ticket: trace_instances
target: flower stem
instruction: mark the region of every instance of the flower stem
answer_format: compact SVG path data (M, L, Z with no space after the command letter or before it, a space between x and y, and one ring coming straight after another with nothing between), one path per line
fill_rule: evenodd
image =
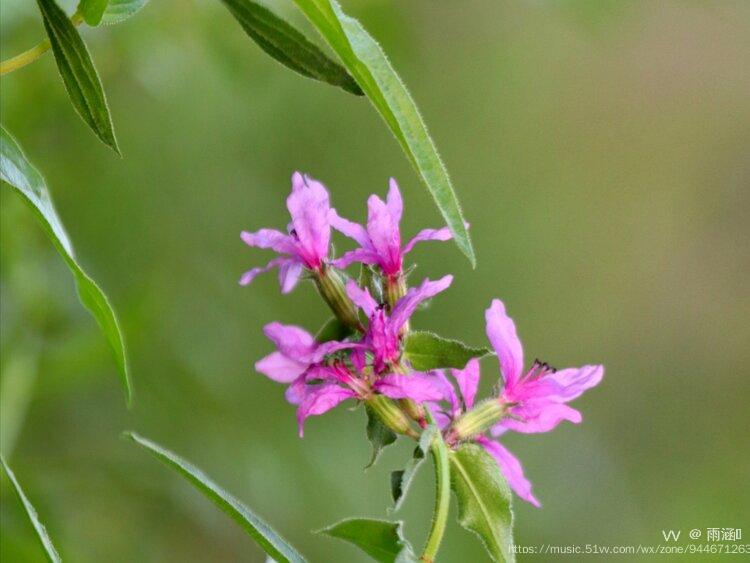
M439 430L431 445L431 452L435 468L436 482L436 499L430 532L424 549L420 559L423 563L430 563L434 561L442 540L447 522L450 502L450 473L447 447ZM427 408L425 412L430 423L434 425L434 419Z
M49 39L45 39L33 47L22 53L4 61L0 62L0 75L4 75L27 65L35 61L47 52L51 46ZM71 22L76 26L80 25L83 21L82 17L77 11L71 18Z

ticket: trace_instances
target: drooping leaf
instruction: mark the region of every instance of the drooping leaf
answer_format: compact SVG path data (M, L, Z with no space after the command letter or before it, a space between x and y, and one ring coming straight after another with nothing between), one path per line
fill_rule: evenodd
M441 337L433 333L425 331L415 331L409 333L406 339L404 348L406 356L415 370L423 371L440 368L451 368L462 369L471 358L480 358L492 352L488 349L483 347L471 347L459 341Z
M110 0L102 18L101 23L105 25L117 24L128 19L143 8L147 4L148 0Z
M398 510L402 505L412 481L430 448L431 443L437 432L436 426L429 426L421 434L418 444L413 453L412 457L406 464L402 470L396 470L391 473L391 491L394 504L393 511Z
M91 278L85 273L75 258L72 246L51 201L49 193L42 176L27 159L16 141L4 128L0 127L0 178L15 190L34 212L40 222L42 227L74 275L80 300L93 315L112 348L129 403L131 399L131 388L128 365L123 336L115 313L107 297Z
M342 341L352 333L351 329L345 325L335 317L331 317L319 330L315 337L318 342L322 343L335 340L336 341Z
M459 521L463 527L475 533L481 540L493 560L510 562L516 560L511 548L513 517L511 506L511 492L495 460L482 448L475 444L464 444L456 451L449 454L451 469L451 486L457 498L459 514Z
M393 522L374 519L355 518L344 520L318 532L349 542L358 547L375 560L381 563L411 563L417 561L409 542L403 537L401 521Z
M51 44L59 72L74 108L102 142L120 154L117 144L111 119L102 85L87 48L74 25L62 9L58 7L54 0L37 0L47 34Z
M367 438L370 442L372 446L372 454L368 464L364 467L367 469L374 465L383 449L396 441L397 435L382 423L378 417L369 406L366 406L367 420L366 432Z
M362 91L354 80L341 65L333 61L321 50L290 24L276 15L268 9L253 0L221 0L253 41L274 59L301 75L337 86L355 95L363 95Z
M4 471L8 477L27 514L28 517L35 530L44 550L46 556L49 561L53 563L59 563L61 559L48 534L44 525L42 524L34 507L30 502L23 491L13 472L7 464L4 458L0 455L0 463Z
M84 21L90 26L96 26L100 23L108 5L109 0L80 0L77 10L83 17Z
M241 526L269 556L280 563L291 562L295 563L306 561L292 546L264 521L238 500L220 487L199 469L170 451L135 433L130 432L124 435L148 451L169 467L175 470L185 478L197 489Z
M357 20L346 15L335 0L294 0L299 7L338 56L385 121L430 192L444 218L454 235L454 240L462 252L475 264L475 255L461 210L449 176L416 106L408 91L378 44L367 32Z

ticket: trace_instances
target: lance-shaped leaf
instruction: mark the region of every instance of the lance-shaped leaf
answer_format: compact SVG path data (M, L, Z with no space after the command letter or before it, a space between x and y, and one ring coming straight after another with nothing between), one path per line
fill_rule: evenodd
M368 464L364 467L367 469L374 465L383 449L396 441L397 435L382 423L379 418L370 407L366 405L367 422L366 431L366 435L372 447L372 454Z
M199 469L170 451L135 433L125 433L125 437L129 438L152 454L158 459L180 474L217 506L226 513L245 530L266 553L276 561L280 563L291 562L295 563L306 561L292 546L264 521L238 500L220 487Z
M100 23L108 5L109 0L80 0L77 10L81 15L86 23L90 26L96 26Z
M422 331L415 331L409 333L406 339L404 350L407 358L415 370L423 371L441 368L452 368L463 369L471 358L480 358L491 353L489 349L482 347L471 347L459 341L444 338L430 332Z
M59 563L61 559L50 538L44 525L42 524L34 507L30 502L23 491L13 472L6 463L5 459L0 456L0 463L4 471L8 477L25 510L30 521L34 528L43 548L48 560L54 563Z
M431 425L422 432L418 444L413 453L412 458L408 461L403 470L396 470L391 473L391 491L394 502L393 512L397 510L401 507L412 481L430 448L432 441L436 434L437 428Z
M337 538L342 539L355 545L375 560L381 563L416 563L417 559L408 541L403 537L401 521L393 522L374 519L355 518L344 520L318 532Z
M53 50L58 69L74 108L102 142L120 154L102 85L87 48L74 25L62 9L58 7L54 0L37 0L47 34Z
M321 49L311 42L300 32L288 23L263 6L252 0L221 0L253 41L270 56L289 68L304 76L337 86L355 95L363 95L362 91L354 80L343 67L326 56Z
M128 366L123 336L115 313L107 297L97 285L83 270L75 258L72 246L51 201L49 193L42 176L29 162L14 139L4 128L0 127L0 178L15 190L34 212L47 235L74 275L80 300L93 315L112 348L129 402L131 398L131 389Z
M482 448L475 444L465 444L449 455L451 470L451 486L458 500L459 521L463 527L475 533L481 540L493 560L510 562L516 560L512 551L512 532L513 516L511 508L511 492L495 460Z
M357 20L346 15L335 0L294 0L325 40L336 53L385 121L430 192L453 234L456 243L474 266L475 255L461 210L449 176L416 106L408 91L378 44L367 32Z
M110 0L102 17L101 23L105 25L117 24L128 19L145 6L148 0Z

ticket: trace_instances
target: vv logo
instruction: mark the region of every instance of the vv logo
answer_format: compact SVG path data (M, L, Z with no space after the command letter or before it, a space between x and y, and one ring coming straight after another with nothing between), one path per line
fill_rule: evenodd
M662 534L665 541L675 541L679 540L681 534L681 530L661 530Z

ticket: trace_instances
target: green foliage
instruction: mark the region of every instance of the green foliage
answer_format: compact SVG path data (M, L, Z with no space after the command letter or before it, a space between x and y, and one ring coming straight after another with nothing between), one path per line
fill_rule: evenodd
M226 513L246 531L267 554L279 563L295 563L302 562L306 560L272 528L238 500L221 488L199 469L170 451L135 433L130 432L123 435L148 451L170 468L175 470L180 474L217 506Z
M371 458L365 468L367 469L374 465L383 449L387 446L395 442L397 438L396 434L382 423L379 418L370 407L366 405L367 420L366 435L372 446L372 453Z
M456 451L449 454L451 469L451 486L456 496L459 513L459 521L463 527L475 533L481 540L493 560L510 562L516 560L511 549L513 516L511 508L511 492L499 469L497 462L482 448L475 444L464 444Z
M87 48L72 22L53 0L36 0L43 18L45 28L53 51L59 72L74 108L101 141L120 154L102 85Z
M391 473L391 491L394 504L393 511L400 509L410 485L418 469L421 465L438 431L435 426L429 426L421 434L418 444L413 453L412 458L408 461L403 470L396 470Z
M378 44L367 32L357 20L346 15L335 0L295 0L295 2L338 56L385 121L430 192L454 236L454 241L474 266L476 261L474 252L458 200L444 165L411 96Z
M86 23L91 26L96 26L100 23L108 5L108 0L80 0L77 10L82 16Z
M8 477L25 510L30 521L34 528L43 548L48 560L53 563L59 563L61 559L48 534L44 526L39 519L37 512L24 493L12 470L7 464L4 458L0 455L0 464Z
M462 369L471 358L480 358L491 353L489 349L482 347L471 347L457 340L447 339L426 331L415 331L409 333L405 340L404 353L415 370L423 371L440 368L451 368Z
M0 178L15 190L34 212L42 227L74 275L80 300L93 315L112 348L129 403L132 395L127 360L123 336L115 313L107 297L97 285L83 270L76 260L73 251L72 245L53 206L49 193L42 176L27 159L16 141L4 128L0 127Z
M379 563L411 563L417 561L409 542L403 537L401 521L393 522L374 519L355 518L344 520L318 532L349 542L358 547Z
M363 95L362 91L354 80L343 67L329 58L314 44L295 28L266 8L253 0L221 0L240 24L251 39L268 54L282 64L304 76L338 86L355 95Z
M149 0L109 0L105 11L101 20L102 24L108 25L120 23L130 18L147 4Z

